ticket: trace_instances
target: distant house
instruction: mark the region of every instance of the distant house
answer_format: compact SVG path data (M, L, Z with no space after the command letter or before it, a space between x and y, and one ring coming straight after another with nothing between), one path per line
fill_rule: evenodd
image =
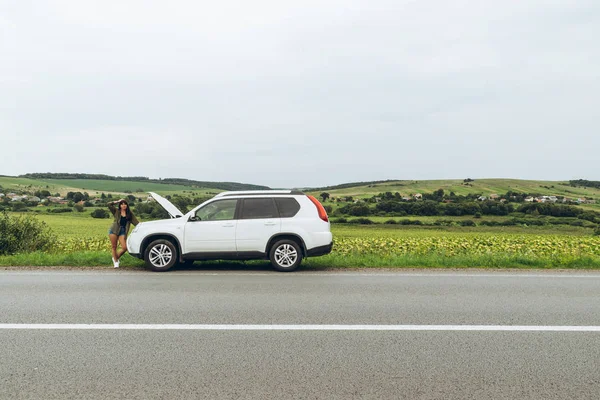
M413 198L417 200L422 200L422 194L418 193L417 193L413 195Z
M402 197L402 200L405 201L410 201L413 199L409 197Z
M547 201L554 203L558 201L558 198L555 196L548 196L547 199Z
M4 193L0 193L0 198L5 197L5 194Z
M487 197L485 196L480 196L476 199L479 201L486 201L487 199Z
M22 196L18 196L16 195L11 198L12 203L13 202L17 202L21 201L26 200L26 197Z
M492 200L496 200L499 199L499 195L497 194L492 194L488 197Z
M40 198L36 196L33 196L28 198L28 201L38 203L42 200Z
M530 196L527 197L523 200L526 202L534 202L535 198L534 200L534 197Z

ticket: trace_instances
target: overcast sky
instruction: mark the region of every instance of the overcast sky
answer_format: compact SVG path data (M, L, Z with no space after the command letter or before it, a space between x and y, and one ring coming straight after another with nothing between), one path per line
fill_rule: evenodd
M0 0L0 174L14 175L32 172L83 172L127 176L170 177L263 184L274 187L316 186L366 180L467 178L600 179L600 0L443 0L163 1L32 1Z

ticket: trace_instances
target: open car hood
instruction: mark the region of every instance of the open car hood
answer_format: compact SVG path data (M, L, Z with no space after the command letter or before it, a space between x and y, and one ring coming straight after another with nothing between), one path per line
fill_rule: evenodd
M171 218L175 218L182 217L183 213L168 200L165 198L153 192L149 192L150 196L165 209L170 216Z

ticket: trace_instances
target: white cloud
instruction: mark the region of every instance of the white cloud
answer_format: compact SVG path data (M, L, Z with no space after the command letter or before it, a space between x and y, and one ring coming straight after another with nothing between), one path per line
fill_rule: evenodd
M385 178L500 177L559 179L578 177L594 178L595 162L581 152L600 146L595 115L600 99L600 53L595 38L600 36L600 4L592 0L448 1L329 1L285 2L275 1L171 2L121 1L68 1L0 3L0 140L11 148L0 174L18 174L43 170L138 175L252 182L276 186L305 186ZM127 138L122 145L134 143L139 151L122 170L118 156L105 141L111 136Z

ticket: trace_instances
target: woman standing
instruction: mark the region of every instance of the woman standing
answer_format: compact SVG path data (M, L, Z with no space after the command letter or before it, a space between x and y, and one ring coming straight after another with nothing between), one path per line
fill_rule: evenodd
M112 247L112 259L114 264L114 268L119 268L119 259L127 250L126 238L131 224L137 225L139 222L130 209L128 203L124 198L116 201L108 203L108 207L114 217L114 220L108 232ZM119 242L121 246L121 250L117 253L117 242ZM118 209L114 206L118 203Z

